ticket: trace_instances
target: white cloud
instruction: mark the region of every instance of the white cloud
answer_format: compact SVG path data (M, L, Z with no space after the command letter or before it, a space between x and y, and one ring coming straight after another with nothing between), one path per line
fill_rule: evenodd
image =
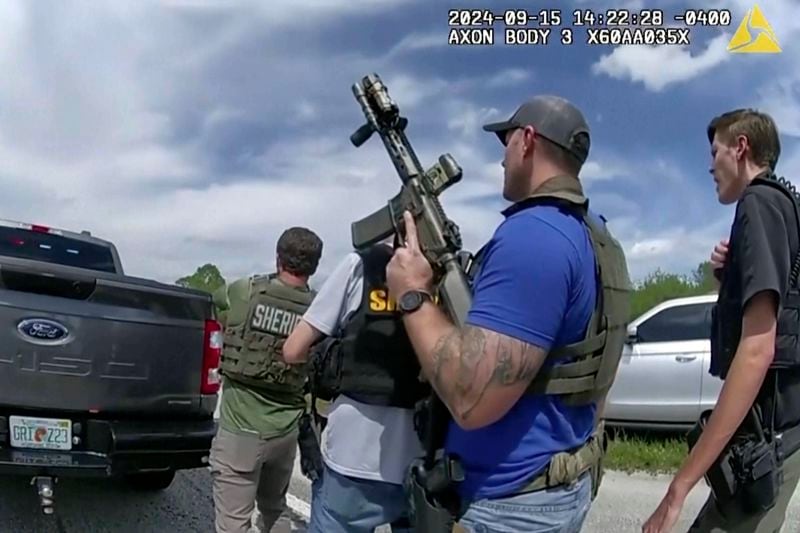
M797 15L798 11L798 4L796 0L773 0L758 4L773 31L783 52L776 55L735 55L737 69L751 67L760 74L753 78L755 94L753 99L743 102L742 106L759 108L771 114L777 123L781 134L800 138L800 48L796 44L800 35L800 19ZM712 0L708 8L723 8L730 9L732 13L732 21L729 31L734 32L754 3L749 0Z
M56 3L46 9L29 2L0 3L0 68L9 75L0 78L0 181L5 186L0 208L4 217L88 231L116 242L128 273L170 282L209 261L219 265L227 278L272 268L275 239L289 225L308 225L324 238L325 250L318 280L323 278L349 247L350 223L380 208L401 186L378 136L356 149L347 137L364 119L350 92L350 84L368 72L379 72L410 121L408 134L423 166L430 166L441 153L450 152L465 171L461 182L445 192L441 200L448 215L460 223L465 249L477 250L500 222L503 147L480 128L483 123L507 117L511 111L477 103L472 93L492 89L523 93L541 77L529 68L466 69L455 79L435 74L413 74L400 61L440 46L436 33L419 33L400 39L389 52L342 52L340 47L303 40L303 36L319 36L331 21L396 6L401 0L378 2L313 1L298 9L295 2L244 2L154 1L123 4ZM647 273L652 265L683 266L706 255L712 235L685 233L704 246L676 246L671 254L645 254L647 240L686 239L680 231L641 232L641 223L617 216L611 222L635 256L632 270ZM639 214L636 200L611 190L616 179L641 180L641 173L625 159L601 154L587 165L582 175L607 213ZM663 183L669 164L653 162L646 179ZM480 136L492 138L484 154Z
M307 122L311 121L318 116L318 112L316 108L313 103L306 101L300 101L296 106L296 114L298 119L302 121Z
M270 0L266 3L262 0L244 0L234 3L224 0L152 0L145 3L149 6L163 6L185 11L221 13L239 11L244 9L259 17L260 22L275 26L287 24L305 24L331 17L340 17L352 14L365 14L388 9L398 5L414 3L414 0L361 0L357 3L346 0L304 0L301 7L293 0Z
M800 188L800 144L795 144L792 150L784 147L776 170L778 175L783 175L788 179L793 182L796 186Z
M391 97L404 109L412 109L429 99L440 94L445 89L449 90L448 84L447 80L434 78L423 80L408 74L394 74L386 77L385 81Z
M495 108L477 107L465 101L449 101L444 105L447 109L446 116L448 116L447 126L450 131L457 132L460 136L474 140L479 135L488 135L482 129L483 125L495 120L499 120L500 114L499 110Z
M408 52L414 52L447 46L447 32L419 33L418 32L407 35L402 39L387 53L387 57L394 57L399 56Z
M636 260L662 256L672 253L676 248L678 243L676 238L652 238L635 242L631 247L628 257L632 260Z
M531 77L531 71L519 68L511 68L499 72L496 74L490 77L486 84L487 87L494 88L499 88L516 85L525 82L530 81Z
M616 158L612 159L603 159L598 161L591 157L583 166L580 175L581 181L585 184L589 185L598 182L622 178L630 175L629 165L621 160Z
M714 245L729 234L732 213L708 221L698 226L679 225L666 228L660 231L644 230L641 226L641 215L633 217L611 220L609 225L624 246L630 274L634 282L642 279L657 269L668 272L679 273L687 273L701 263L708 260Z
M708 7L717 9L721 8L731 10L732 20L729 28L731 32L735 31L747 12L757 4L775 33L778 40L784 50L791 45L792 34L800 29L800 20L797 16L797 0L770 0L766 2L754 2L750 0L709 0Z
M718 65L730 59L731 55L725 49L730 38L730 34L722 34L709 41L707 47L697 55L693 55L688 48L673 46L619 46L612 52L601 57L592 67L593 74L604 74L617 79L628 79L634 82L642 82L647 89L658 92L671 85L691 80L709 71Z
M764 5L763 11L774 31L783 52L776 56L772 56L772 67L776 71L762 81L756 89L757 98L755 106L771 114L775 120L781 133L788 136L800 137L800 48L795 44L800 36L800 17L797 17L797 3L781 0Z
M4 218L42 223L69 229L87 229L116 243L128 273L170 282L210 260L231 276L271 267L275 238L288 224L307 224L327 236L328 252L346 247L351 211L344 206L355 198L345 187L379 177L359 192L365 210L379 207L397 188L386 155L371 147L356 151L347 138L315 126L323 135L301 135L307 142L288 142L281 134L287 120L298 123L332 111L323 97L335 90L346 95L355 129L359 114L348 87L354 72L366 72L364 55L330 76L312 51L294 56L281 54L282 35L274 28L301 16L319 28L332 17L391 7L399 2L319 2L305 5L301 13L289 2L247 2L234 7L226 2L139 2L131 4L58 3L48 7L11 1L0 4L0 69L9 74L0 78L0 156L0 180L6 187L0 206ZM239 131L250 126L257 134Z
M779 130L783 134L800 137L800 75L791 75L775 80L771 83L765 84L757 90L759 99L757 107L771 115L774 119Z
M392 65L392 57L297 48L287 17L299 17L297 6L288 2L244 3L175 1L96 6L85 4L76 24L76 4L60 4L48 11L26 2L0 4L0 68L13 75L0 77L0 100L7 102L0 111L0 180L6 192L0 202L3 218L87 231L116 243L128 274L171 282L209 261L218 265L227 278L272 268L275 241L282 230L292 225L309 226L326 241L318 279L322 279L349 247L350 223L378 209L399 190L400 183L378 136L356 149L347 138L364 120L349 87L366 72L384 72L391 93L411 119L409 136L426 168L442 153L451 152L466 171L462 182L445 192L442 201L451 217L460 222L465 246L474 250L492 233L500 214L468 202L470 198L501 193L500 145L491 162L470 141L493 110L470 105L463 92L486 84L497 72L488 72L454 81L410 75ZM307 4L300 14L318 27L334 15L363 14L364 3L334 2ZM439 143L415 142L430 124L442 124ZM399 3L386 0L365 6L376 11ZM446 105L429 103L447 93ZM520 72L510 71L510 80L522 80ZM424 104L425 113L413 112Z
M587 188L592 209L607 217L612 232L624 247L631 277L635 281L641 280L657 269L678 274L688 273L708 258L713 245L729 233L733 212L733 206L721 206L715 197L711 180L704 181L692 171L685 171L680 162L667 157L643 158L636 154L613 151L600 154L595 165L588 165L590 179Z

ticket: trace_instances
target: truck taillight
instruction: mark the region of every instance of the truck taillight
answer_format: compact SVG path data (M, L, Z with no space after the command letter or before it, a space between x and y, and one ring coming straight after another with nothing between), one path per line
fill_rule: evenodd
M206 320L205 324L204 347L202 371L201 394L215 394L219 391L220 385L218 370L219 363L223 345L222 326L215 320Z

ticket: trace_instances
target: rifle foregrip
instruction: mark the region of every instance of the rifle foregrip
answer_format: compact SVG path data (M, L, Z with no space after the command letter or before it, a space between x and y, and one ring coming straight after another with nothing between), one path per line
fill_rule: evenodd
M472 298L471 290L466 275L456 260L447 262L446 271L439 286L439 291L447 312L451 318L458 327L462 327L466 322L467 315L471 306Z
M351 143L356 147L359 147L370 138L374 131L374 129L370 123L367 123L363 125L350 136Z

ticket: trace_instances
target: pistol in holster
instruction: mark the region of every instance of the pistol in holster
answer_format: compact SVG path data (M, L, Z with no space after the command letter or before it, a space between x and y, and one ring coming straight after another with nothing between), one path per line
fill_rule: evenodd
M412 463L407 479L406 490L409 500L411 522L418 533L449 533L457 529L457 521L461 514L460 505L460 499L455 489L455 483L463 481L464 477L462 466L456 457L447 454L440 450L431 466L426 466L423 458Z
M464 480L463 467L456 456L445 453L443 449L447 425L448 416L445 405L432 395L416 403L414 418L414 426L421 443L426 451L426 455L412 462L406 478L406 493L409 499L410 517L416 531L420 533L447 533L460 530L456 522L461 513L461 503L455 485Z

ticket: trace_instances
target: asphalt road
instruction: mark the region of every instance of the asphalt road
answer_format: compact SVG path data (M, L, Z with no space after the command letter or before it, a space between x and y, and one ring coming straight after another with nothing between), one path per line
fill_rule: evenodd
M654 476L647 474L627 474L611 471L606 473L600 492L592 507L581 533L622 533L626 532L639 533L643 522L657 507L667 488L670 479L665 476ZM704 503L708 494L708 489L704 484L700 484L690 493L680 519L673 532L685 532ZM291 491L295 497L290 502L301 515L306 512L304 503L310 501L308 483L300 474L296 466ZM782 533L795 533L800 531L800 489L793 496ZM298 509L298 499L299 503L302 509Z
M669 481L668 477L643 474L629 475L617 472L608 472L605 477L598 496L593 505L583 529L583 533L628 532L640 532L642 524L656 508L666 491ZM707 486L702 482L690 493L679 521L674 529L675 533L685 532L704 503L708 493ZM791 502L782 533L795 533L800 530L800 491L796 491Z
M210 473L204 468L178 473L172 485L162 492L150 493L138 492L120 481L62 479L56 484L54 498L59 524L54 517L41 514L38 497L28 478L0 477L0 533L93 533L97 532L176 533L214 533L214 516ZM641 531L641 524L657 506L667 487L668 478L608 472L583 529L583 533L617 533ZM274 528L273 533L305 533L310 501L310 483L301 475L296 462L289 492L286 528L279 532ZM675 532L685 531L707 496L707 488L701 484L691 493ZM792 500L783 533L800 532L800 489Z
M213 508L210 477L206 468L179 473L174 483L166 491L151 494L136 492L121 482L93 480L60 480L55 489L56 510L64 529L59 530L54 517L41 515L37 494L26 478L0 478L0 531L17 533L136 532L213 533ZM642 522L658 503L666 487L667 478L642 475L631 476L609 471L585 525L583 533L639 532ZM310 498L309 483L296 470L290 489L291 532L304 533ZM698 486L690 496L676 531L685 531L707 494L705 486ZM792 502L784 533L800 531L800 496L797 492Z
M98 533L102 532L171 533L214 533L214 517L210 475L206 469L179 472L171 486L163 492L147 494L135 491L120 481L61 479L55 487L55 509L64 529L59 529L55 516L42 515L37 494L27 478L0 477L0 533ZM289 510L292 520L291 531L305 532L304 519Z

